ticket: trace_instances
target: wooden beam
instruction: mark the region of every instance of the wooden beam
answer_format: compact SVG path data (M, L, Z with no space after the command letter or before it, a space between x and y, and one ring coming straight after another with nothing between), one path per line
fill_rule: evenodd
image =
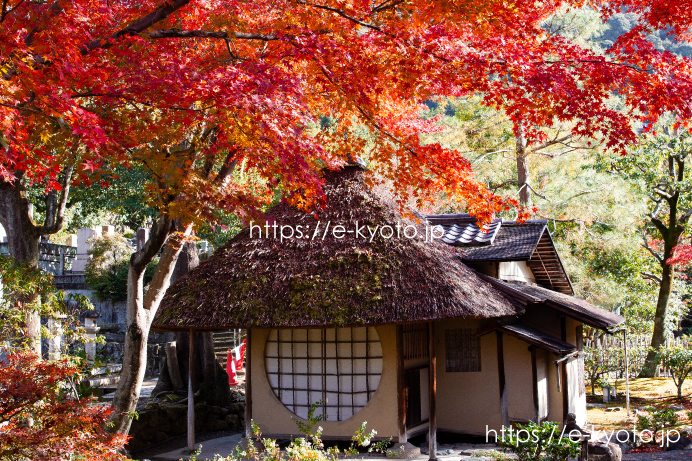
M503 333L500 331L496 331L497 343L498 374L499 380L500 397L501 405L502 425L505 427L509 427L507 392L505 372L504 362Z
M436 364L435 345L434 324L432 321L428 323L429 339L429 460L433 461L436 460L437 443L436 398Z
M194 391L193 387L194 379L194 372L196 364L195 355L195 334L194 330L190 329L189 336L189 359L188 382L188 400L187 423L187 440L188 450L192 453L195 448L195 421L194 398Z
M404 333L402 324L396 327L397 370L397 385L398 407L398 443L407 443L407 441L406 416L407 411L405 374L404 359Z
M249 327L246 332L245 365L245 387L246 391L245 396L245 430L247 439L249 440L254 436L252 428L252 387L251 383L252 373L252 349L251 330Z
M540 425L539 416L539 398L538 387L537 364L537 348L533 345L529 347L531 353L532 373L532 382L533 398L535 418L535 423Z
M562 388L563 404L563 416L562 420L565 421L569 412L569 386L567 372L566 361L563 361L560 365L562 368L562 374L563 384ZM561 319L561 339L566 342L567 340L567 318L563 316Z

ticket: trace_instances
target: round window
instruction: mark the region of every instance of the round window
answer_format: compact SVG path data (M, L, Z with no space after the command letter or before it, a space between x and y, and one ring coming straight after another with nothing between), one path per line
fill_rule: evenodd
M301 418L306 419L311 406L315 406L314 416L324 415L326 421L341 421L350 418L366 405L378 387L382 370L382 348L375 327L359 327L358 328L300 329L272 330L267 341L265 356L267 374L271 386L278 399L292 412Z

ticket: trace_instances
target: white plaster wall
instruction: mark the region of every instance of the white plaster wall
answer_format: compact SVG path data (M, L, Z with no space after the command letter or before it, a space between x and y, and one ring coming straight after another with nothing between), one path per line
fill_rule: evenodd
M491 429L500 430L502 422L497 359L496 334L488 334L480 337L481 355L481 372L445 372L445 350L444 329L449 328L469 328L480 329L487 325L488 321L457 319L440 321L435 324L435 338L437 362L437 414L438 430L444 430L486 436L486 425Z
M525 261L512 261L508 262L499 262L499 279L501 280L522 282L529 283L535 283L535 278L531 270L527 265Z
M505 334L503 339L504 353L505 378L507 387L508 407L508 414L510 421L515 420L526 421L535 419L535 411L533 399L533 377L531 353L528 349L529 344L519 339Z

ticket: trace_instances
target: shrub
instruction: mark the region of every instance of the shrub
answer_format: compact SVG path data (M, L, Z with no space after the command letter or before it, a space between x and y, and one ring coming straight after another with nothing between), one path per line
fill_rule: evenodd
M58 460L69 459L108 460L125 460L118 452L126 443L126 436L109 432L106 427L109 416L112 411L109 407L97 406L90 398L80 398L72 395L70 385L79 371L65 360L52 362L42 361L36 356L27 352L15 352L8 356L0 369L0 423L4 424L0 429L0 460ZM34 424L27 424L29 420Z
M123 301L127 299L127 281L130 257L133 252L126 238L118 234L111 235L91 240L92 248L88 251L91 257L85 268L86 283L92 288L99 300ZM152 262L147 267L144 274L144 284L146 285L152 280L156 267L157 262Z
M531 421L527 425L518 424L517 429L509 432L509 436L503 436L499 441L500 445L505 449L514 453L520 461L565 461L570 458L574 458L579 452L579 442L571 440L568 433L563 435L557 422L546 422L539 425Z
M658 355L661 365L668 369L672 376L673 381L677 388L677 394L678 398L682 398L682 387L685 381L692 371L692 350L681 345L668 347L662 346L658 351Z
M317 402L311 405L306 422L294 420L305 437L293 439L283 453L276 441L271 439L262 439L259 427L253 420L251 425L255 438L260 440L260 446L255 445L254 439L249 439L245 448L236 447L233 454L224 458L217 455L213 461L239 461L243 460L262 461L336 461L340 452L338 447L325 448L321 439L322 427L313 428L325 418L321 415L317 416L313 415L322 402ZM375 430L366 433L366 422L363 422L353 435L351 446L343 452L348 456L355 456L358 452L358 448L366 448L369 453L375 452L386 453L386 446L392 441L389 439L373 443L372 440L377 433ZM191 456L191 461L197 458Z
M663 431L667 428L676 426L679 418L676 412L671 409L658 409L654 408L649 410L649 416L641 414L638 417L637 428L640 432L649 430L652 433L654 441L658 431Z

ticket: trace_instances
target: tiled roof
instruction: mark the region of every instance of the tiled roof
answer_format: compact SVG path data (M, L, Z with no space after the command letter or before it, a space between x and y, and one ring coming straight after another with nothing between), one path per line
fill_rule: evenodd
M567 354L577 349L575 346L561 340L550 335L534 329L522 323L517 323L513 324L497 324L479 333L481 336L492 331L499 330L510 335L518 338L528 343L558 354Z
M572 317L596 328L611 330L625 321L624 317L593 305L585 300L547 289L542 287L501 281L487 275L477 274L483 279L515 298L520 298L529 303L543 303Z
M490 261L529 260L547 226L547 221L525 221L522 225L512 221L504 221L496 220L488 226L493 226L494 232L488 241L484 245L465 246L461 249L463 261ZM460 245L446 240L448 234L453 234L453 229L472 226L477 229L474 218L465 213L455 215L433 215L426 217L432 225L441 225L445 230L446 234L442 240L456 246Z
M457 223L447 226L439 225L435 226L435 235L439 235L438 229L444 229L444 235L441 240L453 246L468 246L491 245L497 235L502 223L501 219L497 219L482 229L474 223L469 223L465 225L461 225Z

